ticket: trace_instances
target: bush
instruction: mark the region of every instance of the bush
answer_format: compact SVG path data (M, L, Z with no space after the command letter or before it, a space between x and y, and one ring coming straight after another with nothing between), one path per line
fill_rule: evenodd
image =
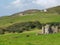
M0 29L0 34L5 34L5 30L4 29Z
M14 32L12 33L16 32L20 32L19 33L24 31L28 31L34 28L41 28L41 23L38 21L34 21L36 22L27 22L17 23L12 25L6 28L8 29L5 29L9 32Z

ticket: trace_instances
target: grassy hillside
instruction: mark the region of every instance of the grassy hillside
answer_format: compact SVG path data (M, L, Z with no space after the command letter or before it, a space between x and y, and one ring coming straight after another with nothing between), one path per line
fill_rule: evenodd
M48 7L47 12L51 13L55 13L60 14L60 6L56 6L58 7L49 8Z
M22 25L22 28L25 25L26 28L26 25L28 24L28 26L27 27L29 27L30 26L30 24L36 24L36 23L31 23L31 22L37 21L41 23L59 22L60 23L60 14L57 14L57 13L60 13L60 10L59 10L60 8L58 7L58 8L50 8L50 9L48 9L48 12L41 12L40 10L37 10L37 11L36 10L28 10L28 12L26 11L25 12L20 12L23 13L23 16L20 15L20 13L17 13L10 16L4 16L4 17L0 17L0 32L3 32L4 31L4 33L7 33L3 35L3 34L0 35L0 45L60 45L60 33L56 33L56 34L48 34L46 35L44 34L44 35L40 34L41 33L41 30L40 29L34 28L27 32L27 31L25 31L25 29L24 29L24 32L20 33L15 32L13 33L11 32L9 33L9 32L5 32L5 27L8 27L8 29L13 31L13 30L16 30L18 28L18 31L20 29L20 25ZM30 22L30 23L25 24L25 22ZM24 23L22 23L23 21ZM11 27L9 27L11 25ZM37 34L39 34L38 36ZM22 23L22 24L19 23ZM10 28L12 28L10 29ZM2 31L2 30L4 30ZM35 11L36 11L36 12ZM48 13L49 12L49 13ZM52 13L51 12L52 12ZM23 24L23 25L22 24ZM19 27L18 27L19 26ZM2 28L1 27L2 27ZM30 28L29 28L30 29Z
M12 14L14 15L8 16L0 17L0 27L6 27L15 23L23 22L34 21L38 21L42 23L55 22L60 22L60 6L58 6L56 7L49 8L48 7L47 12L43 12L43 10L41 13L41 10L35 9L28 10L18 13ZM58 15L58 13L59 13L59 14ZM21 16L22 15L24 16Z
M36 30L35 32L31 32L27 33L26 32L19 34L11 34L13 33L10 34L0 35L0 45L60 45L60 33L54 34L42 35L36 35L36 32L35 34ZM29 35L29 37L26 36ZM38 31L38 30L37 29L37 31Z
M15 23L23 22L34 21L38 21L42 23L55 22L60 22L60 15L58 14L59 15L55 14L47 13L43 13L37 12L39 13L34 13L31 15L27 14L24 16L10 16L0 17L0 27L6 27Z

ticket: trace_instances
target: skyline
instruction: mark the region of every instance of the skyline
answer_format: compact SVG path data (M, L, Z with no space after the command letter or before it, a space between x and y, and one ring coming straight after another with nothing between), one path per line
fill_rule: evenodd
M0 16L4 16L13 14L19 12L30 9L39 9L39 10L48 8L56 6L60 6L60 0L0 0Z

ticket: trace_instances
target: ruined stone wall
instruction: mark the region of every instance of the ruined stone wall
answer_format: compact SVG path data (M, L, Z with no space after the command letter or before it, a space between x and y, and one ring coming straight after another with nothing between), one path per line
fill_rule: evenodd
M53 33L58 33L59 31L59 30L58 26L53 26L55 25L51 26L48 24L44 25L46 26L42 26L42 34L46 34Z

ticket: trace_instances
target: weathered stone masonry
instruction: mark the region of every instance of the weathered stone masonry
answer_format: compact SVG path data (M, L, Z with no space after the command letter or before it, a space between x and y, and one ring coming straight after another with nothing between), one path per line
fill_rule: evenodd
M42 34L44 34L55 33L59 32L58 26L51 26L48 24L44 25L46 26L42 26Z

